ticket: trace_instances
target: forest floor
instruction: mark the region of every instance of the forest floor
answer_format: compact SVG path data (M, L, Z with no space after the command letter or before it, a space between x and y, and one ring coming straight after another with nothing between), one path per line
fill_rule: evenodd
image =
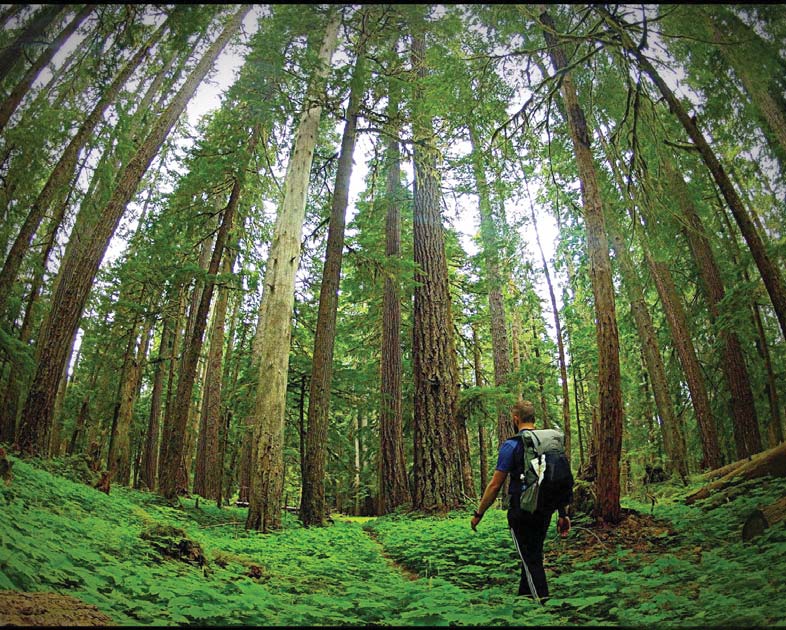
M85 473L72 461L44 464L13 459L13 479L0 491L0 625L71 625L94 623L161 625L529 625L549 626L612 625L669 627L786 625L786 528L782 522L748 544L741 541L740 530L745 517L756 507L786 494L786 480L765 478L729 502L713 506L712 499L687 507L683 498L700 484L698 480L687 488L658 484L654 508L633 496L625 498L626 517L618 527L602 529L579 517L567 539L559 539L552 523L546 544L545 560L552 598L543 606L515 596L520 568L501 510L490 510L475 533L469 528L470 512L458 512L439 518L400 513L378 518L357 518L335 515L332 526L306 529L287 513L282 531L266 535L244 530L245 508L219 508L202 500L184 499L174 508L155 495L114 486L108 496L76 480ZM35 603L27 593L51 593Z

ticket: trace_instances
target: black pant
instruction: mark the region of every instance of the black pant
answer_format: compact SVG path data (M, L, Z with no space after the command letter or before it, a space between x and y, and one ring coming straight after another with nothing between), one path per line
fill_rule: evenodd
M541 600L548 597L549 593L543 563L543 545L552 516L555 510L547 508L539 509L532 513L524 512L514 503L507 513L509 527L522 563L521 577L518 594L533 597L533 586L537 594L537 598Z

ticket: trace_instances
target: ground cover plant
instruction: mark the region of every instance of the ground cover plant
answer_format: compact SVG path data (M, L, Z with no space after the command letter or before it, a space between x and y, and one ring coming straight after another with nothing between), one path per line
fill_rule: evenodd
M786 531L783 524L770 528L751 545L738 542L741 523L754 507L786 492L786 480L770 480L713 509L682 504L690 488L665 492L650 515L651 502L628 501L626 521L615 529L599 529L580 516L567 540L559 540L552 525L546 545L546 562L553 597L543 606L514 597L520 567L505 524L505 511L490 510L476 534L469 529L469 512L454 512L445 517L414 516L402 511L378 519L334 515L334 523L325 528L306 528L286 513L282 531L271 535L244 530L245 508L224 508L193 498L181 498L176 508L153 494L117 487L107 495L87 485L44 470L39 463L12 459L14 478L0 490L0 591L65 593L98 608L118 625L232 625L640 625L669 626L722 625L767 626L785 623L783 574Z

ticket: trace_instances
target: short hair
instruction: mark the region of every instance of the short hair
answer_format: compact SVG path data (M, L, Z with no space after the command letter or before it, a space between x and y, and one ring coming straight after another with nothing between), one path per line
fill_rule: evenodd
M535 409L532 402L524 400L519 400L512 407L512 412L520 422L534 422L535 416Z

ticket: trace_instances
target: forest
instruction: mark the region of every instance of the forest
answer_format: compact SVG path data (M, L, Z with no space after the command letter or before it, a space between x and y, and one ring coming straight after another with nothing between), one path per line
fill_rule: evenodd
M0 4L0 625L470 625L756 627L786 624L786 264L786 6L779 4L90 4ZM522 399L533 401L537 427L560 429L575 481L569 534L562 538L552 522L543 548L551 599L515 598L521 563L508 529L503 491L476 532L469 523L494 473L500 446L516 432L510 407Z

